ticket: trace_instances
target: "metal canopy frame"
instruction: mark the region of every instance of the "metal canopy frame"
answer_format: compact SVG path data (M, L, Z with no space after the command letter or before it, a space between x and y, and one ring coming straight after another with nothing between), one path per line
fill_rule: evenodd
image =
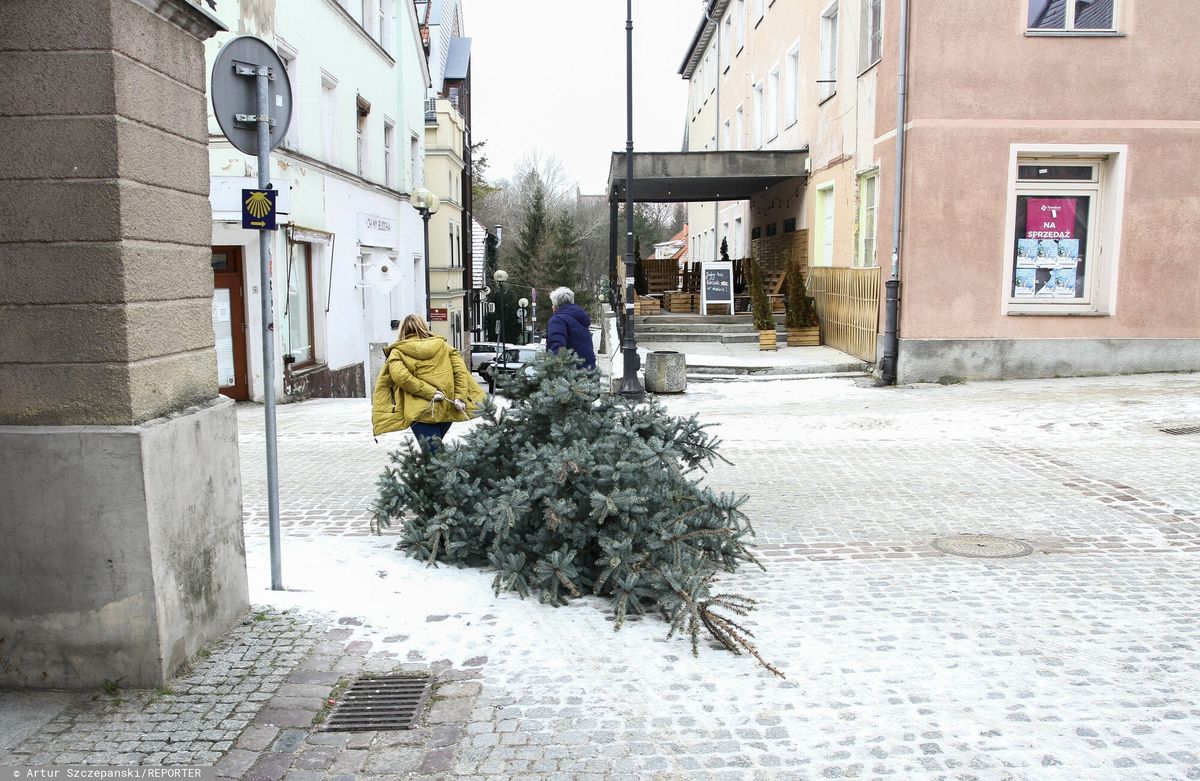
M626 193L626 162L624 153L614 152L610 163L609 198L615 201L625 200L630 194L635 203L680 203L747 200L769 188L792 179L808 177L805 169L809 152L805 150L768 151L672 152L633 153L633 193Z

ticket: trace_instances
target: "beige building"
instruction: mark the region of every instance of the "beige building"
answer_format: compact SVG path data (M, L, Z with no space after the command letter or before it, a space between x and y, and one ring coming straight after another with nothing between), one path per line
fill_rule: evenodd
M1189 257L1200 236L1200 185L1185 175L1200 162L1200 118L1192 98L1200 87L1200 70L1185 20L1193 6L1185 0L964 0L935 21L917 0L837 0L808 3L761 0L712 0L680 70L691 81L687 141L688 150L808 150L807 174L772 187L747 201L689 208L693 257L705 259L726 235L735 258L756 238L806 229L811 267L881 267L884 281L894 273L899 284L895 372L903 381L1096 374L1200 368L1200 277ZM907 80L900 86L901 37L907 40ZM898 134L906 144L902 170L895 165ZM896 133L900 95L906 95L902 133ZM887 330L886 306L879 306L878 332ZM895 210L901 213L900 231L893 233ZM904 200L894 200L898 176Z
M431 328L435 333L444 337L458 350L467 347L466 332L463 237L464 214L463 193L465 126L463 116L449 99L432 99L426 115L425 146L426 150L425 167L426 187L437 195L441 201L440 209L429 219Z

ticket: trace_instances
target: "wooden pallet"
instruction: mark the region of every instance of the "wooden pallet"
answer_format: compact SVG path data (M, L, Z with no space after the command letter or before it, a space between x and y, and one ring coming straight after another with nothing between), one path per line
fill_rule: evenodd
M667 310L672 313L691 313L699 311L699 295L695 293L674 291L664 293L664 302Z

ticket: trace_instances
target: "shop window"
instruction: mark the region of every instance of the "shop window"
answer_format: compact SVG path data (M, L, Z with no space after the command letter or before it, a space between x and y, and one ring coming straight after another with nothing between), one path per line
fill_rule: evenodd
M797 221L795 218L789 218L784 220L783 225L783 231L786 235L786 233L791 233L796 231Z
M1029 30L1036 31L1086 32L1095 31L1116 31L1116 0L1028 0L1028 12L1027 25Z
M754 227L751 231L751 240L757 240L761 238L761 227Z
M290 356L292 370L315 363L315 354L313 338L312 283L312 244L298 241L289 247L287 293L283 318L284 355Z
M777 235L777 223L772 222L766 225L765 231L766 237L772 237Z
M1008 313L1109 313L1112 307L1112 281L1116 266L1124 174L1122 156L1115 154L1100 158L1019 157L1016 162L1011 204L1012 214L1007 301Z

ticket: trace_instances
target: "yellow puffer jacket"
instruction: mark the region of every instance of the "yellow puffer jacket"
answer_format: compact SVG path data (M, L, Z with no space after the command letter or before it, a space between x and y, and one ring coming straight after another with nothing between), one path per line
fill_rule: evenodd
M395 342L384 350L385 364L376 381L372 397L372 422L374 435L406 430L414 422L437 423L469 420L486 397L484 392L470 374L462 357L440 335L427 338L412 338ZM457 398L467 403L467 412L459 412L452 403ZM434 403L433 398L438 389L446 396L445 400Z

